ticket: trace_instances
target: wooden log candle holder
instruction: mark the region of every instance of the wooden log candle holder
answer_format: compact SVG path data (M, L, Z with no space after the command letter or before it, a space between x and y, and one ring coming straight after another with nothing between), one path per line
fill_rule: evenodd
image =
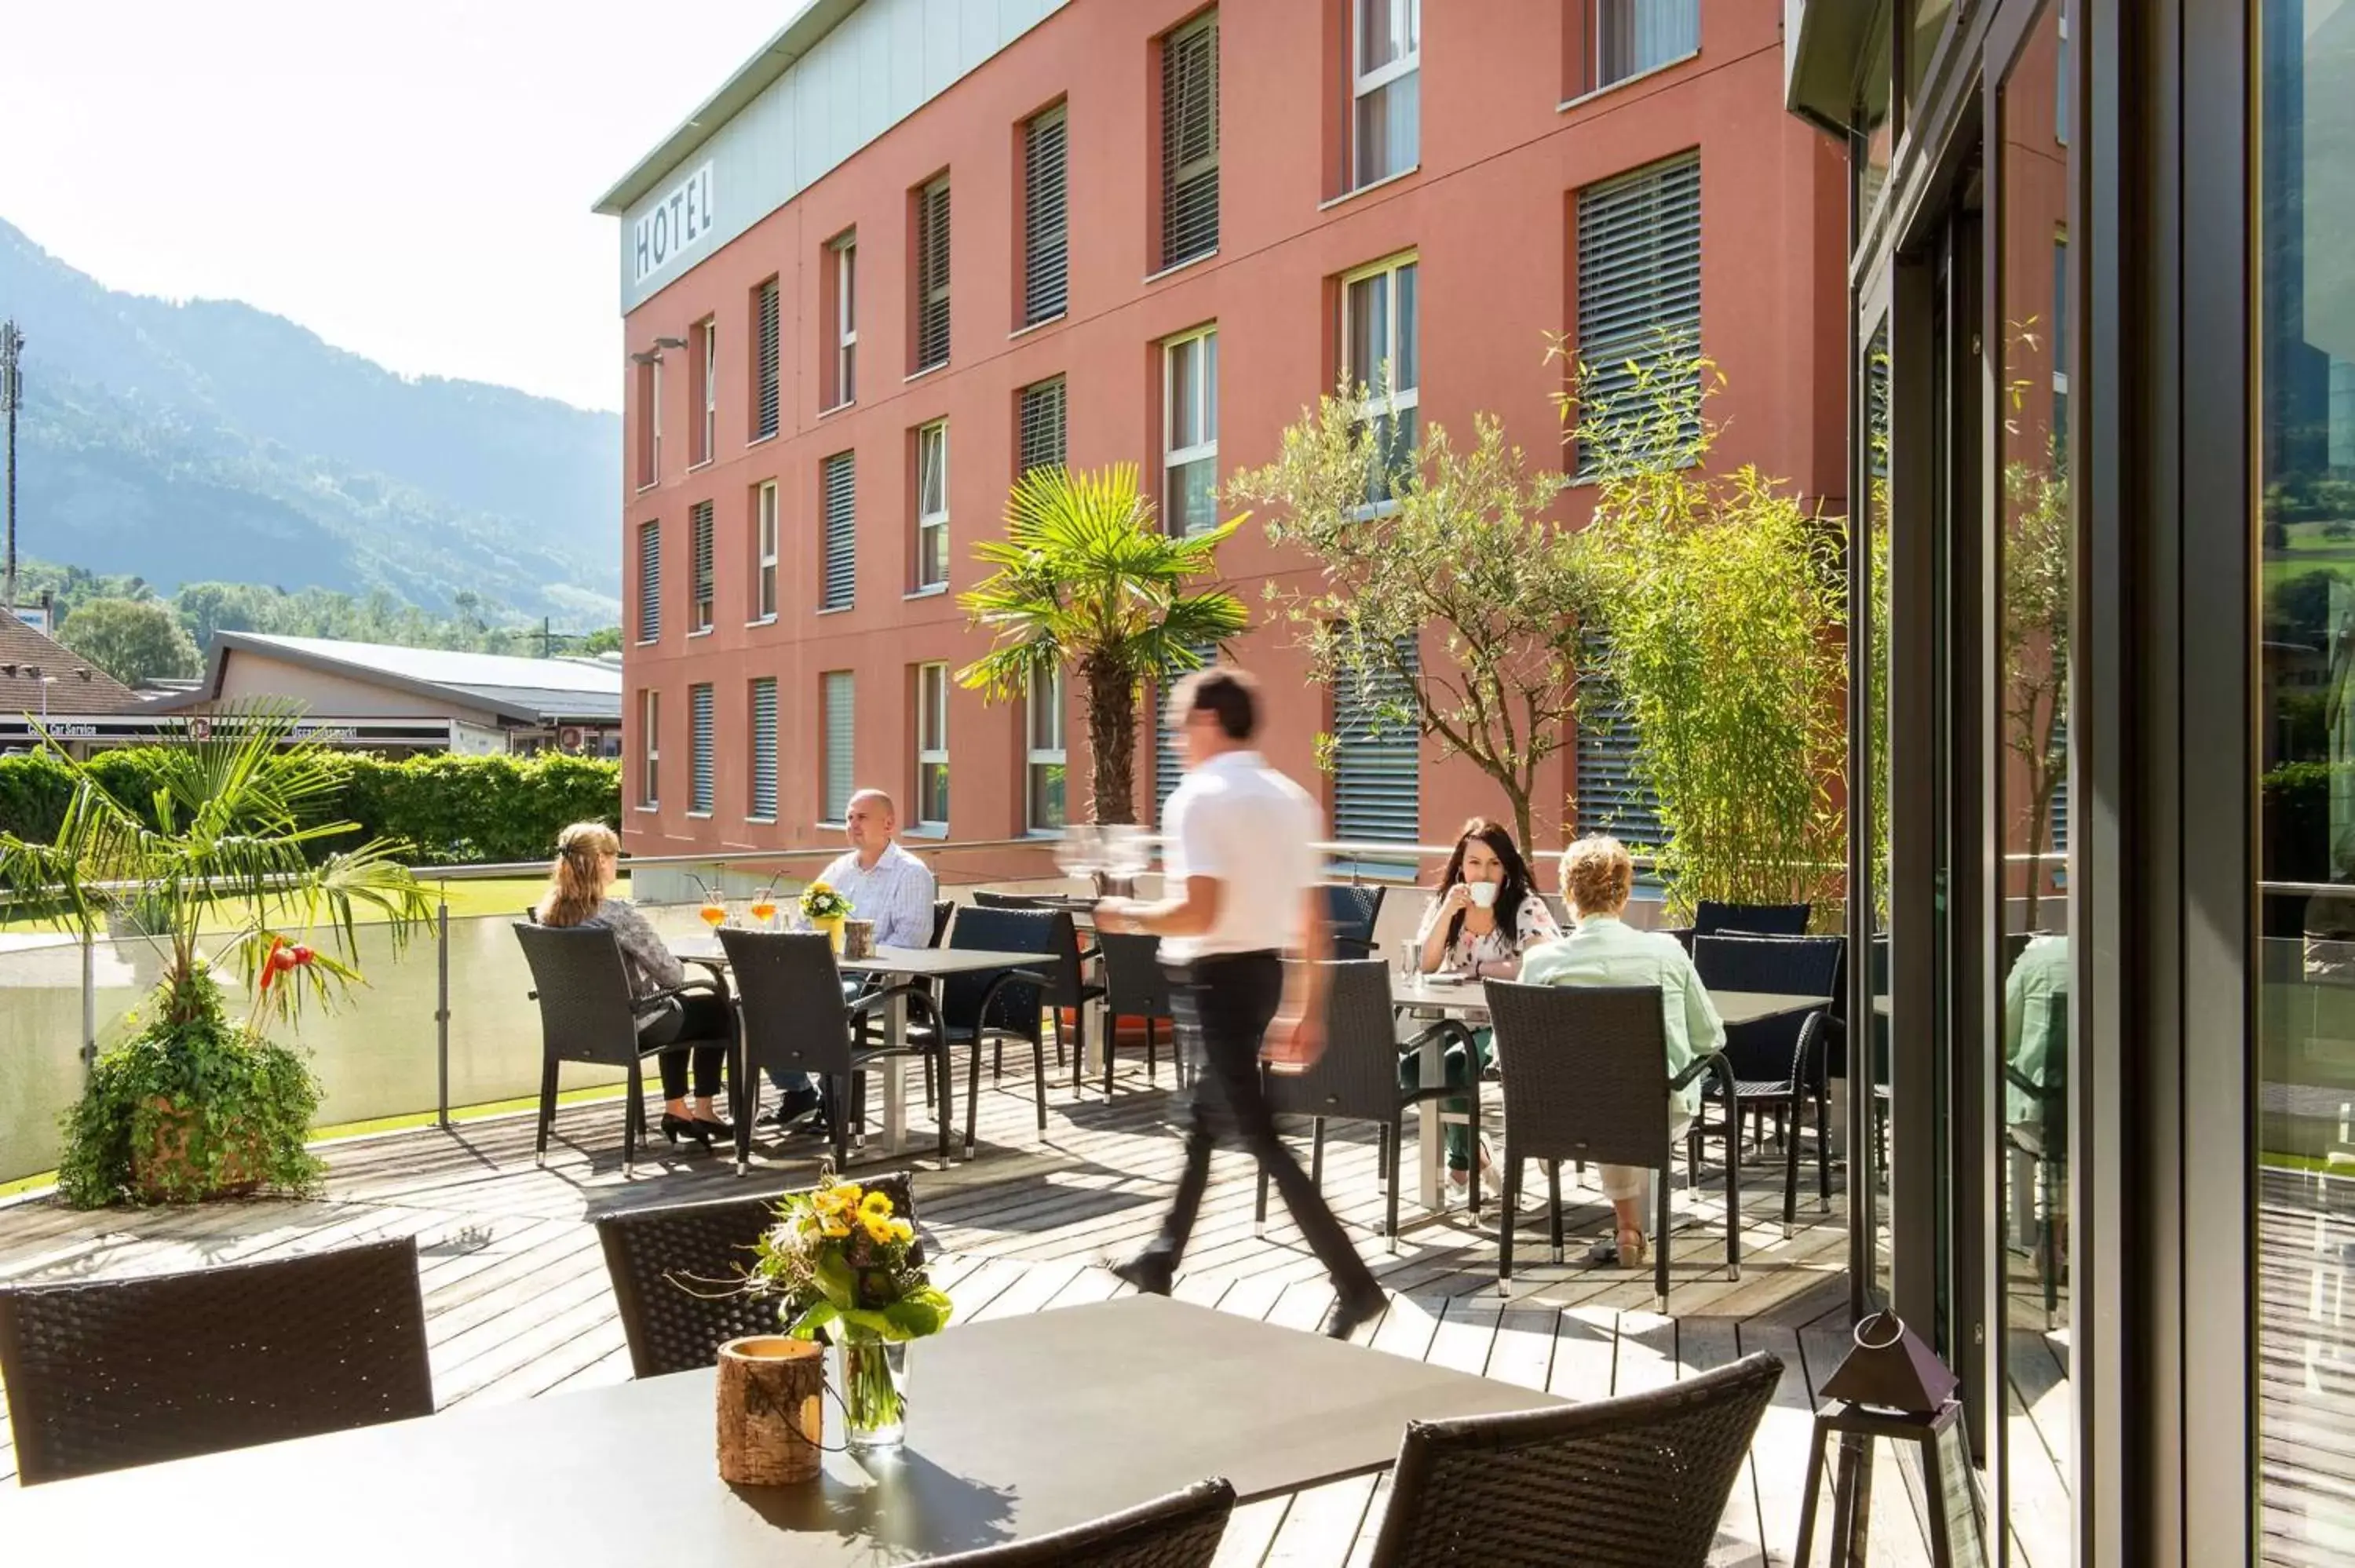
M811 1480L819 1474L823 1439L824 1349L815 1342L772 1335L739 1338L719 1347L717 1381L717 1446L720 1478L734 1485L782 1485Z

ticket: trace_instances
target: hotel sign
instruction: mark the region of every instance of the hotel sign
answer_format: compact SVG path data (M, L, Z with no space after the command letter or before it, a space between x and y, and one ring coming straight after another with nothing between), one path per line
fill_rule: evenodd
M713 166L708 160L670 189L634 222L634 281L642 283L705 240L715 224Z

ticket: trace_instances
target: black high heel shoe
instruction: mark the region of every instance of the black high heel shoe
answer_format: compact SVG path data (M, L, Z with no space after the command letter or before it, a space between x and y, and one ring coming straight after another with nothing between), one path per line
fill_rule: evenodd
M712 1134L718 1124L703 1122L690 1117L684 1118L666 1111L661 1118L660 1129L666 1140L675 1146L684 1138L691 1139L708 1149Z

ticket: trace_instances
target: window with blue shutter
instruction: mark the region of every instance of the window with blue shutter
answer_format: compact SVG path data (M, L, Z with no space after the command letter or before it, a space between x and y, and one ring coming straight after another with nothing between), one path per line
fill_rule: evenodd
M771 278L756 289L754 304L755 381L751 438L756 440L777 435L780 419L780 306L778 280Z
M1168 701L1178 681L1174 679L1162 683L1156 698L1154 758L1155 823L1161 823L1165 819L1167 801L1183 778L1184 765L1178 749L1178 732L1169 720ZM1203 667L1216 662L1216 645L1205 642L1188 645Z
M1066 383L1059 376L1021 389L1018 403L1018 478L1039 469L1062 466L1066 460Z
M847 817L847 805L855 787L854 677L850 672L829 672L822 676L822 821L837 823Z
M751 683L751 785L748 814L756 820L773 821L777 810L778 772L776 681L773 678L761 678Z
M1698 154L1687 155L1581 191L1578 207L1578 355L1593 375L1587 389L1590 416L1611 417L1614 401L1631 394L1636 376L1629 367L1656 362L1668 343L1693 353L1700 334L1700 189ZM1697 407L1679 435L1684 442L1699 439ZM1582 471L1589 471L1592 457L1581 454Z
M1589 90L1598 90L1689 57L1700 49L1700 0L1593 0L1591 36L1593 45Z
M1025 125L1024 280L1024 324L1036 324L1063 314L1068 303L1067 110L1061 105L1031 119Z
M660 633L660 524L650 521L640 524L638 544L639 566L638 637L640 643L651 643L658 641Z
M713 503L706 501L690 508L690 564L691 580L690 632L709 631L714 624L715 576Z
M1334 833L1339 841L1418 842L1420 821L1420 732L1412 675L1419 673L1419 654L1413 642L1402 640L1397 647L1406 673L1390 667L1337 673L1333 686Z
M1582 694L1575 746L1575 816L1579 835L1607 833L1619 839L1634 853L1655 851L1665 842L1655 793L1638 774L1638 734L1625 704L1598 680L1590 679L1588 691Z
M918 192L915 198L916 237L915 270L917 291L914 312L914 362L911 371L919 373L948 363L951 346L950 288L950 185L945 175Z
M707 815L713 810L713 776L714 715L713 687L708 683L690 686L690 811Z
M1219 19L1214 11L1166 37L1162 46L1162 268L1166 270L1218 249L1220 225Z
M856 483L854 454L847 452L825 459L822 471L823 546L821 609L848 608L856 599Z

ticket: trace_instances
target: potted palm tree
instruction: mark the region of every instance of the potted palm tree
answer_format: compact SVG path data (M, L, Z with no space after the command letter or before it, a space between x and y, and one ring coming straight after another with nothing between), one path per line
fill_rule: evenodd
M194 1201L266 1189L301 1193L314 1187L320 1167L304 1146L320 1095L305 1056L267 1033L273 1023L295 1027L306 1004L326 1006L362 979L353 964L359 919L380 922L398 948L431 911L427 895L398 858L403 846L382 839L328 853L326 844L357 830L332 815L341 779L327 751L297 735L298 708L269 705L211 718L206 732L184 731L162 747L150 800L118 799L85 764L49 746L71 776L72 795L50 843L0 832L0 885L22 908L58 916L86 937L125 914L161 957L161 977L125 1041L99 1057L81 1098L67 1114L60 1195L85 1208L123 1201ZM234 1012L221 983L226 973L244 995Z
M1006 508L1006 537L979 544L976 556L997 570L960 599L976 623L994 634L991 650L958 673L959 683L997 700L1020 696L1061 668L1076 673L1083 696L1091 755L1093 820L1101 823L1135 824L1134 778L1137 705L1144 684L1197 667L1203 662L1196 648L1227 644L1248 625L1244 605L1221 585L1191 586L1216 572L1216 553L1244 518L1196 534L1170 536L1156 525L1153 505L1139 493L1135 464L1076 474L1060 466L1032 470L1013 486Z

